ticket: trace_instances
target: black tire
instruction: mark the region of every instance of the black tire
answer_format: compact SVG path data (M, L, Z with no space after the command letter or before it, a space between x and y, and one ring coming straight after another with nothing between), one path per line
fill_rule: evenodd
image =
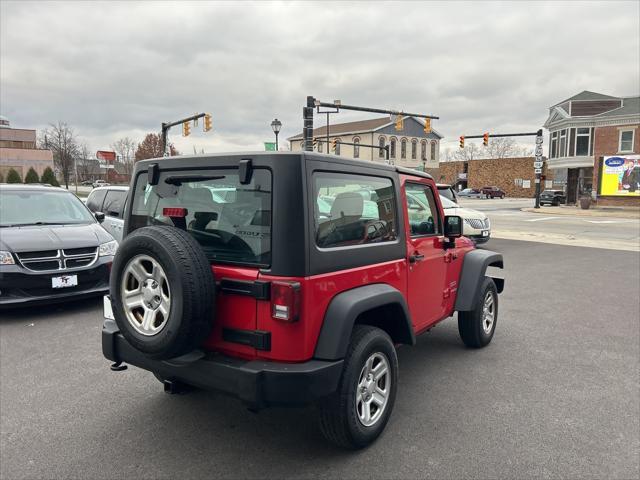
M155 359L164 359L173 358L187 353L198 347L209 336L214 318L215 285L210 265L200 245L185 231L169 226L152 226L138 229L126 237L119 247L113 263L110 282L110 292L115 320L125 339L136 349ZM137 331L127 317L121 298L121 283L128 263L140 254L150 257L160 265L166 276L171 301L167 318L161 320L165 323L156 334L144 335Z
M497 289L493 280L489 277L485 277L481 285L474 303L474 310L468 311L458 312L458 328L461 339L467 347L474 348L480 348L484 347L490 343L494 334L497 323L498 315L498 296ZM488 333L483 326L484 319L483 310L485 299L489 293L493 296L493 321Z
M349 449L359 449L367 446L376 440L385 428L393 409L397 390L398 374L398 366L397 357L394 345L390 337L381 329L365 325L355 325L348 350L345 357L342 376L337 391L319 403L319 412L320 428L324 436L333 443L341 447ZM367 360L376 353L384 355L388 362L391 381L386 404L376 423L370 426L366 426L360 421L356 408L356 394L360 375Z

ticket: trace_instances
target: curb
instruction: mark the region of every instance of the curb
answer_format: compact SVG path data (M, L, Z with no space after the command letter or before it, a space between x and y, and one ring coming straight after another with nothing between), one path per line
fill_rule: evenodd
M592 209L584 210L576 208L574 209L570 207L541 207L538 209L527 207L520 209L521 211L531 213L553 215L565 215L589 217L611 217L631 219L640 219L640 210L606 210Z

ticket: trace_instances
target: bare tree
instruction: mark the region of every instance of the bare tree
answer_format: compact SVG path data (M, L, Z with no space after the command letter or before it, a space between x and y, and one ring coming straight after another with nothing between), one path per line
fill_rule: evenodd
M465 147L466 148L454 150L453 152L449 151L449 155L451 156L451 161L468 161L484 157L480 147L475 143L467 143Z
M524 150L518 145L513 138L505 137L500 137L502 138L489 139L489 144L485 153L486 158L495 158L499 159L519 157Z
M126 175L130 175L132 173L133 167L135 161L136 143L132 139L128 137L124 137L111 144L111 148L115 151L121 162L124 166Z
M74 169L74 163L79 154L79 145L74 131L66 122L58 121L57 124L50 124L49 128L44 130L41 142L41 148L50 149L53 153L54 166L61 172L66 188L68 189L70 176Z
M76 163L78 175L80 181L88 180L93 171L94 164L94 160L90 158L90 150L89 146L85 143L80 147L78 156L76 160Z

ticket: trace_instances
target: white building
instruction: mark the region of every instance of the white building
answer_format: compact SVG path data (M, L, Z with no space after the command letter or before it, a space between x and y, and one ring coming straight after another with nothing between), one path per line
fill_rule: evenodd
M328 149L326 143L327 131L327 125L314 129L313 136L316 141L315 151L322 153L329 153L364 160L386 162L386 152L381 148L373 148L356 145L340 144L344 142L382 147L389 146L389 161L393 164L410 168L429 169L437 169L439 165L439 147L442 136L433 129L428 135L424 131L424 124L415 118L405 116L402 130L396 130L395 123L388 117L329 125L329 138L331 143L336 139L336 151L332 151L330 144ZM303 150L303 135L301 133L287 139L293 152Z

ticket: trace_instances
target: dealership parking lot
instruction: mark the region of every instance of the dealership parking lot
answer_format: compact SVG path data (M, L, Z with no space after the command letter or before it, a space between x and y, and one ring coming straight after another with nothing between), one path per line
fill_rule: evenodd
M416 348L402 348L399 354L401 382L392 419L381 439L367 450L349 454L326 443L316 428L313 408L267 410L254 415L235 400L207 392L168 396L151 374L132 368L124 372L111 372L100 350L101 300L95 299L72 304L2 312L0 323L0 477L5 478L196 478L361 477L370 478L553 477L594 478L638 478L640 444L638 291L640 287L640 263L638 253L508 240L492 239L487 246L505 255L507 286L501 299L499 325L492 345L481 351L466 350L459 340L455 321L448 320L420 339Z

